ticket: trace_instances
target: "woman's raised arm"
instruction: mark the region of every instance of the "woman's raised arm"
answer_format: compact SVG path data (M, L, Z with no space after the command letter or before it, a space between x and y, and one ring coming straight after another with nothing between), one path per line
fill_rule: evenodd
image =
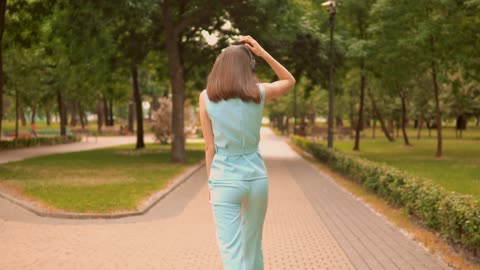
M292 74L283 66L266 51L260 46L260 44L250 36L245 36L238 41L242 42L246 42L245 46L251 50L256 55L263 58L270 66L279 78L280 79L271 83L263 83L265 90L265 101L285 94L292 89L296 82L296 81Z

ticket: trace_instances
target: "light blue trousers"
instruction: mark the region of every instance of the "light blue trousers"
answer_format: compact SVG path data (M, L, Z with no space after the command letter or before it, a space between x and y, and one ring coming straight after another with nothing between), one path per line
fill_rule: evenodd
M210 201L216 226L216 233L217 241L225 270L264 270L263 261L262 240L263 226L268 204L268 178L261 178L252 180L208 180L209 189L211 193Z

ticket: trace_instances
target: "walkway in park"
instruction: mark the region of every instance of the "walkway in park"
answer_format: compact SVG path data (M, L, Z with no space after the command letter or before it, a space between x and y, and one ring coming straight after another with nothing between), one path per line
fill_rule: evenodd
M39 217L0 198L0 269L191 269L222 269L220 257L216 244L213 218L208 200L208 188L205 169L202 168L150 210L146 215L112 220L65 220ZM269 173L269 203L264 230L264 243L265 269L275 270L284 269L449 269L446 265L377 214L291 150L282 138L274 135L270 129L263 128L260 149L265 159Z

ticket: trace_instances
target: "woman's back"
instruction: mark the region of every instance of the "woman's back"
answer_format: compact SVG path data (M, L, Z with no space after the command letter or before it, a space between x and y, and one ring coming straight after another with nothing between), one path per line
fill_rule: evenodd
M260 130L263 112L265 97L265 90L262 84L258 84L261 95L261 100L260 104L252 102L246 102L239 98L232 98L215 103L209 100L207 91L204 91L207 112L212 124L215 148L215 155L212 162L210 176L210 180L251 180L266 177L267 173L264 161L258 150L258 146L260 139Z

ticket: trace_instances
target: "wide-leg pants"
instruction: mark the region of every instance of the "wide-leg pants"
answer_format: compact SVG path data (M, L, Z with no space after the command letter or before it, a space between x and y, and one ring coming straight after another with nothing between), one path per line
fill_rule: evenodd
M263 226L268 204L268 178L261 178L252 180L208 180L209 189L211 193L210 203L212 208L216 229L216 237L225 270L264 270L262 243Z

